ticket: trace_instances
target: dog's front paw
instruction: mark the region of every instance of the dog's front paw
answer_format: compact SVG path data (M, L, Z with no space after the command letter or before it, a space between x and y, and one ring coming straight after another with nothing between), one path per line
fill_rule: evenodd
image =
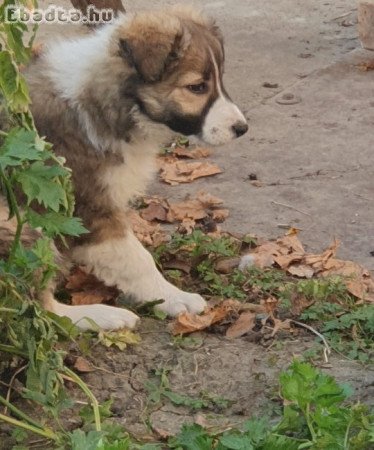
M96 304L94 305L89 305L80 307L76 306L74 307L75 317L72 317L73 322L75 318L76 325L83 330L90 329L94 329L96 325L105 330L112 330L124 328L133 329L135 328L140 319L137 315L130 311L125 309L103 305ZM78 308L86 308L79 311ZM81 315L78 320L77 315Z
M173 317L178 315L183 312L200 313L204 310L207 304L205 300L199 294L195 294L186 292L176 289L172 296L167 296L162 304L157 305L157 308L162 311Z

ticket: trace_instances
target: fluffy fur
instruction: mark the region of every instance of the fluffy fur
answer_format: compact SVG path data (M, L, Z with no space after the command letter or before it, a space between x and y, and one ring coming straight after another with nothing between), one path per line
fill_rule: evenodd
M68 166L72 168L76 199L76 215L82 218L90 233L72 242L70 256L73 260L90 268L95 275L109 285L114 285L141 302L160 298L165 300L159 307L172 316L184 311L201 312L205 306L205 300L199 295L181 291L163 278L149 253L134 236L127 221L128 202L135 195L143 192L155 170L154 157L160 145L179 133L198 136L211 145L222 144L245 133L248 129L244 116L226 93L222 81L224 54L221 34L215 23L190 9L177 8L169 11L147 12L119 17L117 21L86 37L55 43L28 70L27 75L32 97L32 109L38 131L54 144L54 152L65 157ZM104 328L135 327L138 317L127 310L100 305L74 307L57 303L49 291L42 295L45 307L58 314L68 316L82 328L90 327L85 317L92 319Z

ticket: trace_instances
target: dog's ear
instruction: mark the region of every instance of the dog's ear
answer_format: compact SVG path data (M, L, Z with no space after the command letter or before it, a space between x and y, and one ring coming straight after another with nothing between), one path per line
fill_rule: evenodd
M127 36L120 38L119 42L120 54L130 66L135 68L138 73L145 82L152 82L159 81L164 73L169 69L176 66L183 50L185 38L182 27L168 29L149 26L144 29L128 30Z

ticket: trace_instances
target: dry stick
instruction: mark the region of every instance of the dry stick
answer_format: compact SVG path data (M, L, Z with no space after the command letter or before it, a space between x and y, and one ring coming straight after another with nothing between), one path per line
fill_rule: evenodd
M46 439L37 439L39 440L31 441L29 443L29 449L32 448L41 447L43 444L43 448L45 448L46 443Z
M353 12L357 10L357 8L354 8L350 10L350 11L340 15L341 16L338 16L329 20L327 23L329 22L333 22L334 21L348 16Z
M278 202L274 201L271 201L271 203L291 209L308 216L310 217L312 215L308 213L298 209L294 207L293 206Z
M312 332L316 335L323 341L324 347L324 352L325 362L328 363L328 357L331 353L331 348L328 343L325 337L320 333L312 327L301 322L296 321L291 319L291 322L295 323L297 325L307 329Z
M6 397L6 399L9 403L10 399L10 396L16 376L24 370L29 365L24 365L15 372L11 378L8 389ZM6 405L4 408L3 414L6 415L7 415L7 411L8 409Z

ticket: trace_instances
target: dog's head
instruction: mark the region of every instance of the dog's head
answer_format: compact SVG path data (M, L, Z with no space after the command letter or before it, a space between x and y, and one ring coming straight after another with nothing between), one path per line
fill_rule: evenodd
M245 117L226 92L222 82L224 61L223 37L214 22L188 9L174 8L169 12L161 12L143 13L136 15L117 29L115 38L119 54L131 71L130 80L124 87L125 95L133 97L143 113L154 121L165 124L174 131L186 135L197 135L209 144L216 145L225 143L246 133L248 127Z

